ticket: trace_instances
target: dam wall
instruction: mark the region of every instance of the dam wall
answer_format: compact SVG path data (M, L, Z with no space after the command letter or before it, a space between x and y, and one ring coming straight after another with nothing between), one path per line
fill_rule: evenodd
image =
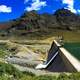
M78 60L73 56L72 56L70 52L66 50L62 45L61 47L59 47L59 54L62 60L66 67L68 72L80 72L80 61ZM60 44L55 40L54 39L54 44L57 46L60 46Z
M55 40L54 40L48 53L48 55L46 61L42 64L37 65L36 68L37 69L43 69L53 72L80 72L80 61L75 58L75 57L71 55L72 54L63 47L65 46L60 45L59 42L58 42Z

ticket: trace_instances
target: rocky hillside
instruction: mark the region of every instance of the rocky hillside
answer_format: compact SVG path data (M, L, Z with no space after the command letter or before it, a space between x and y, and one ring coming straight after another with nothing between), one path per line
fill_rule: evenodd
M80 29L80 16L73 13L66 9L59 9L61 10L57 10L55 13L56 18L58 23L59 23L60 27L65 29L72 30Z
M72 30L76 30L80 29L80 16L73 13L66 9L60 9L56 11L55 14L46 14L48 13L41 14L37 14L37 12L33 11L29 12L25 12L20 18L12 21L12 26L11 24L9 29L8 27L8 30L12 30L12 29L16 30L14 29L19 30L31 30L35 29L33 30L38 29L42 30L53 29L63 29Z

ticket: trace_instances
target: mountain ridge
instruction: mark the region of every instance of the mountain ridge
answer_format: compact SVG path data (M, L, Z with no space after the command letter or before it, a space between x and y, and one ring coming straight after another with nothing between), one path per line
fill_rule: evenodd
M80 16L73 13L66 9L62 9L64 8L58 10L53 14L45 14L47 13L41 14L37 14L37 12L36 11L26 12L19 18L17 19L15 19L7 23L5 23L5 27L6 26L8 26L6 24L9 24L9 27L8 27L10 31L12 28L18 29L20 28L21 29L28 30L35 29L39 29L43 30L51 28L52 29L61 29L72 30L76 30L80 29L80 21L79 23L80 19ZM0 24L0 26L1 25L3 24ZM1 29L1 26L0 27Z

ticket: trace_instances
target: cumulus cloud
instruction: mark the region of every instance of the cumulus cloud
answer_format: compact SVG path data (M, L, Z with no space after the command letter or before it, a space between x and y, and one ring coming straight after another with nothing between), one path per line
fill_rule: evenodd
M27 11L38 10L42 9L40 8L46 6L46 1L34 0L32 0L32 2L31 6L27 7L26 8Z
M6 5L0 5L0 12L5 13L11 13L12 11L11 7L7 7Z
M74 13L78 12L74 9L74 0L62 0L63 5L64 4L65 4L69 5L65 8L67 9Z

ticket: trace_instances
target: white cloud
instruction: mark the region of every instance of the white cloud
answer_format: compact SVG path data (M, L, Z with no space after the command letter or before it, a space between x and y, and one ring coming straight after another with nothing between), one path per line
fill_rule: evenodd
M78 12L76 10L75 8L74 10L74 0L62 0L63 5L64 4L65 4L69 5L65 8L67 9L74 13Z
M7 13L11 13L12 11L11 7L7 7L6 5L0 5L0 12Z
M80 13L80 9L76 10Z
M34 0L32 0L32 2L31 6L27 7L26 10L29 11L36 10L40 10L42 6L43 7L46 6L46 1Z

